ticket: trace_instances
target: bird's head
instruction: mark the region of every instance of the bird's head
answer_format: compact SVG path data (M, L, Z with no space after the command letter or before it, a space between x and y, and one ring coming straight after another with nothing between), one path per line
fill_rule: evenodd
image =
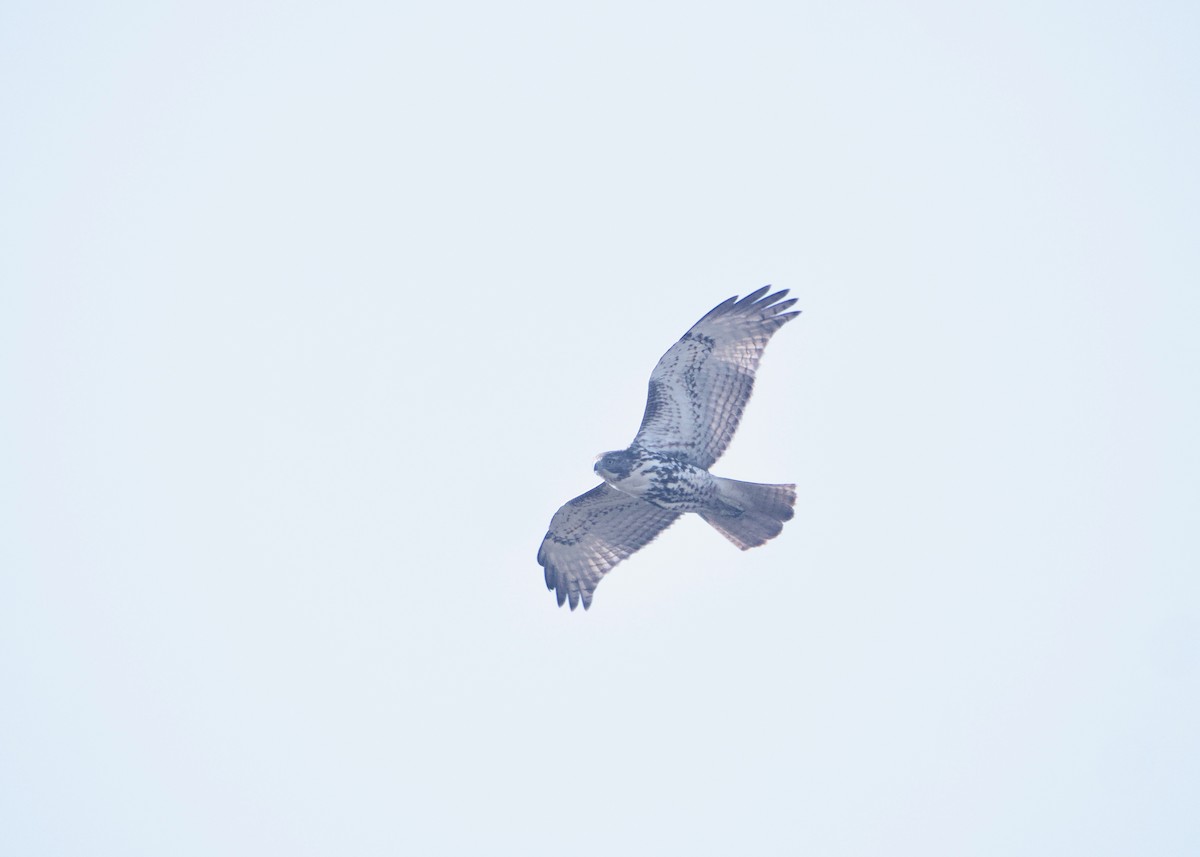
M635 464L634 457L628 450L622 450L602 453L596 459L594 466L594 471L607 481L612 482L628 478Z

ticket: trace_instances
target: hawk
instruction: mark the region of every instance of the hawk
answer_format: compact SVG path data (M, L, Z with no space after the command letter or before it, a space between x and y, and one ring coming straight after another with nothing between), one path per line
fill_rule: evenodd
M683 513L695 512L742 551L762 544L780 534L784 522L794 517L795 485L750 483L714 476L708 471L727 448L751 394L757 367L771 335L800 312L787 312L796 299L784 300L787 289L768 295L765 286L740 299L732 297L710 310L662 356L652 373L643 420L630 447L598 456L594 469L604 482L565 504L555 513L537 555L548 589L555 591L559 606L590 608L595 588L609 570L657 537Z

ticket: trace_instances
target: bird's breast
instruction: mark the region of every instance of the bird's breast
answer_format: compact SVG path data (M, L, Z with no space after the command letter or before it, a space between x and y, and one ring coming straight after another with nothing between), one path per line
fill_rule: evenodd
M652 485L650 476L642 470L635 468L630 471L628 475L622 476L601 470L599 474L613 487L626 493L636 496L640 496L650 489Z
M628 474L621 477L610 473L600 473L611 486L623 492L643 499L660 507L682 511L695 511L707 507L716 487L712 477L706 470L672 459L648 459L631 468Z

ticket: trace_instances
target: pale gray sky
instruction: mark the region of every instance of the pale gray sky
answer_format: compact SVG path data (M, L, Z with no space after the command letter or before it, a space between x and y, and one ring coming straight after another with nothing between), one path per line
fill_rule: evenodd
M502 854L1187 855L1200 843L1200 561L1197 556L1200 317L1200 16L1190 3L466 4L6 3L0 15L0 529L0 821L6 852L24 855ZM713 304L766 283L792 290L805 314L773 339L742 427L717 474L798 484L797 516L769 546L742 554L696 518L684 521L605 579L588 614L557 609L534 555L554 509L593 484L592 455L627 444L639 422L648 375L659 355Z

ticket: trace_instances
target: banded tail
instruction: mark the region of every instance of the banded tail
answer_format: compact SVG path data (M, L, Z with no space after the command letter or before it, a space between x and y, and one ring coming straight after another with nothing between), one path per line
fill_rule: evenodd
M721 509L699 512L702 518L743 551L760 545L780 534L784 523L793 517L796 494L794 484L760 484L715 477Z

